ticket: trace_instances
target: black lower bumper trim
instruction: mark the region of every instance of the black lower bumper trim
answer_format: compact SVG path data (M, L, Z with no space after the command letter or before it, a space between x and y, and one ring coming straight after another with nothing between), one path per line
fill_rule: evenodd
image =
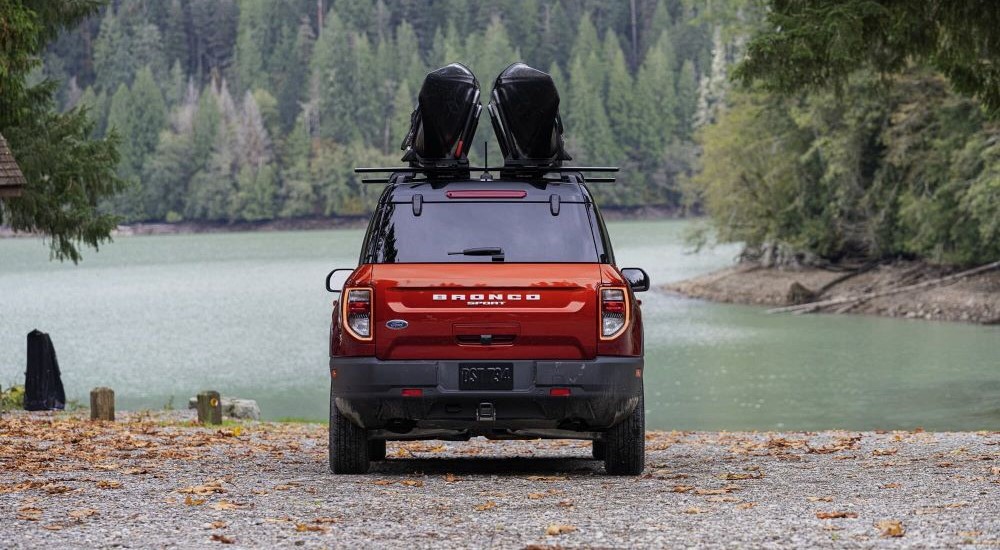
M330 360L331 369L335 371L331 388L336 406L347 417L364 428L390 430L403 434L414 429L468 430L472 433L498 433L509 430L553 429L576 431L600 431L613 426L633 411L642 390L643 359L639 357L601 357L587 361L511 361L514 367L513 389L497 391L459 390L459 361L381 361L374 358L338 357ZM403 396L403 388L421 390L421 396ZM551 395L552 388L568 388L569 395ZM492 414L484 417L483 410L490 410Z

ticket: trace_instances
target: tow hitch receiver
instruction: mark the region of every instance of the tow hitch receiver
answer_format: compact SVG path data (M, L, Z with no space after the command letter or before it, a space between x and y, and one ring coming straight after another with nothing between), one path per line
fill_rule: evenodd
M495 407L492 403L486 402L478 404L476 415L477 421L495 421L496 417Z

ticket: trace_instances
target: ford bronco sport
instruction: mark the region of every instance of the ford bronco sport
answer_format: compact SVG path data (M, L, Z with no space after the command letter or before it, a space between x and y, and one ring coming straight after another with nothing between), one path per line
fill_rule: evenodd
M373 182L386 183L364 238L357 269L331 271L326 288L341 295L334 305L330 335L330 469L337 474L365 473L371 461L385 459L386 440L467 440L475 435L499 439L572 438L593 440L592 457L603 460L609 474L638 475L644 468L643 338L640 309L633 293L649 289L649 277L640 269L617 269L607 230L582 174L613 169L565 167L557 95L550 76L522 64L513 64L496 79L489 108L505 163L499 168L470 168L463 147L471 142L480 110L478 83L465 66L453 64L427 75L403 146L409 167L358 171L391 173ZM331 283L337 271L351 272L342 286Z

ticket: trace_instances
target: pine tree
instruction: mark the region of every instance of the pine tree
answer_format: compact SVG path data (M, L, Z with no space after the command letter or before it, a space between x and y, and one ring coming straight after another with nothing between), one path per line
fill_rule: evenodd
M690 139L698 98L698 89L694 66L691 60L686 60L683 64L677 83L677 98L675 116L678 127L677 134L684 139Z
M633 142L637 145L637 150L643 162L655 164L664 156L665 148L673 133L676 125L674 116L676 99L673 73L669 68L674 64L669 35L663 33L658 41L648 52L639 69L635 85L635 106Z
M131 82L133 68L130 54L131 46L124 31L112 9L107 9L102 19L99 32L94 47L94 64L97 84L104 90L117 90L121 84L127 84Z
M579 56L574 59L570 69L569 98L567 108L562 110L566 119L566 129L574 158L581 163L601 163L614 162L621 154L621 150L614 138L600 92L601 82L595 81L585 68L595 60L590 59L586 62ZM589 57L596 58L597 53L591 53Z
M628 71L624 53L620 46L616 33L609 29L605 36L603 65L607 67L604 91L605 102L610 126L617 142L631 148L636 144L630 141L633 136L633 127L635 123L632 116L633 104L633 80Z

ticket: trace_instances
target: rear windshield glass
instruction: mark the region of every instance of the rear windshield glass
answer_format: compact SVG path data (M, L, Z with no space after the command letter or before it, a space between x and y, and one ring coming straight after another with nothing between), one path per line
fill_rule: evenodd
M414 216L411 203L387 203L382 216L375 220L367 252L372 263L504 262L557 263L597 263L599 259L588 211L589 206L582 203L562 203L558 215L552 215L549 203L505 202L423 203L421 216Z

